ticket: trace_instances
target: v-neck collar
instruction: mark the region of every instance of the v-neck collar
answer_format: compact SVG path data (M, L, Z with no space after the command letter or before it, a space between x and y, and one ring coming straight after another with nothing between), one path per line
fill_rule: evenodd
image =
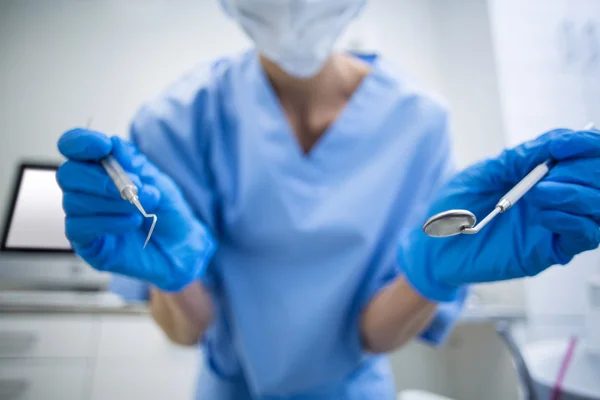
M300 164L306 168L324 169L340 160L347 161L347 151L378 131L398 94L398 81L392 78L381 66L380 59L374 56L358 57L370 61L370 72L365 76L340 113L307 154L304 152L294 132L275 92L260 63L258 54L254 52L250 56L249 75L255 77L256 81L254 88L257 103L264 112L250 118L259 118L259 134L273 146L277 146L281 154L285 154L285 161Z

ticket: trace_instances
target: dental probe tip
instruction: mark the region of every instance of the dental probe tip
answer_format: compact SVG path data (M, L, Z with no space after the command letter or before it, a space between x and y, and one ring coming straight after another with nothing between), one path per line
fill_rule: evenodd
M152 218L153 220L143 247L145 249L153 233L155 226L157 222L157 216L154 214L147 214L140 202L138 196L134 196L129 199L129 200L140 212L145 218Z
M145 249L152 235L154 229L157 222L157 216L153 214L151 214L147 215L153 219L153 221L150 228L145 242L143 248Z

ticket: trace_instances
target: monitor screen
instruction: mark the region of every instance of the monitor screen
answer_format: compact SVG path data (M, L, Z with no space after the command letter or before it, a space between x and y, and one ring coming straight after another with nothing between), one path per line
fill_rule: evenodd
M2 242L2 251L26 251L72 252L71 247L64 233L64 221L65 215L62 208L62 192L56 181L56 166L28 165L20 165L10 208L5 223L5 230Z

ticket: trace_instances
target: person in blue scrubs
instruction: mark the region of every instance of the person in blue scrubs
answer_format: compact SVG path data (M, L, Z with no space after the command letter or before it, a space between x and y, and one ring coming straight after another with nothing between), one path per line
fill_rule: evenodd
M598 183L592 171L600 170L600 134L558 129L457 174L453 165L448 113L443 104L381 56L337 53L332 50L337 37L363 6L363 0L222 0L226 12L240 24L257 48L194 69L140 108L131 125L131 141L84 129L69 130L59 139L58 148L67 159L56 175L63 192L67 235L76 253L96 269L115 273L112 289L127 299L148 301L155 321L175 343L201 346L203 356L196 399L218 400L273 399L395 399L394 381L385 354L417 337L436 346L444 341L460 313L470 284L534 275L555 264L566 264L576 254L599 246ZM469 208L479 217L486 214L501 195L537 164L550 157L558 161L550 175L509 212L496 219L478 235L438 239L427 238L419 227L430 214L450 208ZM142 249L148 225L132 206L123 200L98 161L111 153L131 175L146 210L158 215L158 224L147 249Z

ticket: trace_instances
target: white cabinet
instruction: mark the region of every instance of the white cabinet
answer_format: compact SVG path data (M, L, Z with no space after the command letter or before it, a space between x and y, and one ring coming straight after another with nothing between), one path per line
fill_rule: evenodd
M112 315L102 317L102 328L100 334L96 364L92 381L91 400L144 398L149 399L193 399L199 362L197 349L172 345L148 315L138 315L118 316Z
M88 382L88 363L84 360L47 360L14 359L0 361L0 400L82 400L86 399L86 386Z
M92 316L76 315L5 314L0 316L0 400L84 400L86 395L85 390L88 385L91 368L90 360L95 356L95 332L97 328L97 322Z
M63 315L26 315L9 314L0 316L0 358L86 358L94 356L93 342L94 338L94 331L97 331L98 325L91 316Z
M0 314L0 400L114 400L127 399L193 399L199 362L197 349L177 346L170 343L148 314L126 314L83 315L69 314Z
M196 354L195 349L175 345L169 342L164 334L149 315L106 315L101 317L101 329L99 337L98 352L97 356L99 360L119 360L150 361L158 363L163 362L189 363L196 361Z
M152 362L112 362L100 361L94 373L93 384L89 399L94 400L121 399L145 399L150 400L175 399L190 400L194 399L197 368L196 364L183 364L172 362L159 364Z

